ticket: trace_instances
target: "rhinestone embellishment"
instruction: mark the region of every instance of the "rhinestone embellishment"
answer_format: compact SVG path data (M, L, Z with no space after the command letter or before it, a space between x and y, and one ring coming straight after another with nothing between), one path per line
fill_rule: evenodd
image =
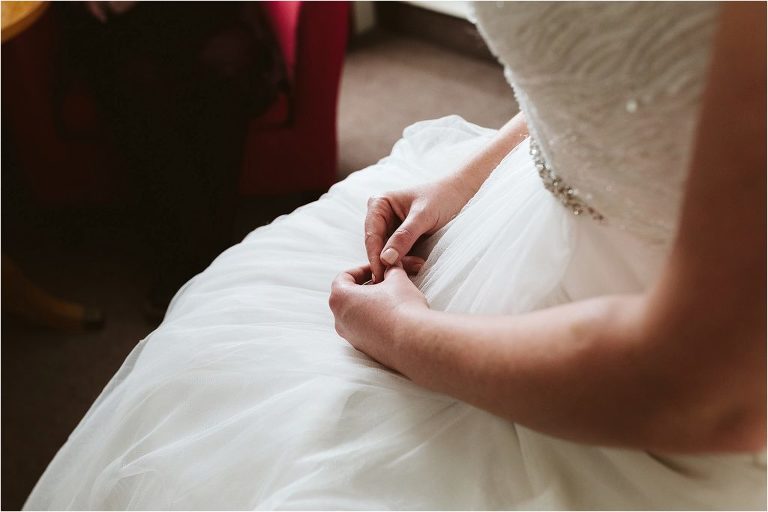
M541 178L545 188L551 192L560 202L576 216L585 215L589 215L595 220L600 221L604 220L603 215L589 205L580 198L577 190L569 185L560 178L556 174L552 169L547 166L540 149L535 140L531 137L529 151L534 163L536 169Z

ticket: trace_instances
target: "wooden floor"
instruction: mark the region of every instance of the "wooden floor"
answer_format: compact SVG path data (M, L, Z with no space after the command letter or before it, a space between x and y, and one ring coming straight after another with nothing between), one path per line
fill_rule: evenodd
M5 194L9 188L3 182L3 251L11 254L37 282L63 297L94 304L106 309L107 323L102 331L86 334L61 334L25 324L13 318L2 318L2 510L19 509L42 471L135 344L154 328L142 316L140 304L148 283L141 262L143 254L134 228L121 212L45 211L7 212L14 205ZM382 33L349 52L344 72L340 104L340 175L368 166L387 154L406 126L415 121L457 113L474 123L497 128L516 112L516 105L497 65L465 57L423 42ZM239 224L243 233L300 204L298 197L253 201L241 210Z

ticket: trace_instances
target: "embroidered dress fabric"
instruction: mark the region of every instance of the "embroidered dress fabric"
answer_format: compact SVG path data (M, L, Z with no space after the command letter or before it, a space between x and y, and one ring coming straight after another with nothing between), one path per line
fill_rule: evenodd
M388 157L338 184L317 201L254 231L179 290L162 325L137 345L46 470L24 507L28 509L705 509L763 509L766 501L765 455L676 456L581 445L540 434L443 395L424 390L358 352L336 334L327 301L331 281L339 271L364 263L363 224L368 196L440 178L488 144L496 132L451 116L409 126ZM502 62L518 71L507 73L549 165L607 220L574 215L542 184L527 140L509 153L458 216L419 248L428 260L415 280L434 309L459 312L516 314L603 294L644 291L658 273L672 239L716 9L707 5L556 4L487 2L477 6L478 23ZM645 86L620 73L613 79L595 55L633 58L632 74L658 72L670 78L666 65L688 70L687 87L674 90L691 98L650 101L628 113L627 98L644 98ZM652 136L634 137L635 130L652 129L667 137L665 122L688 131L656 144ZM582 65L575 75L556 74L549 58ZM650 29L645 51L623 43ZM661 38L668 49L689 48L671 59L655 45ZM582 102L608 104L604 114ZM594 114L612 127L582 118ZM689 47L689 38L708 43ZM619 163L615 155L634 156ZM545 34L532 38L537 26ZM645 116L635 125L633 114Z

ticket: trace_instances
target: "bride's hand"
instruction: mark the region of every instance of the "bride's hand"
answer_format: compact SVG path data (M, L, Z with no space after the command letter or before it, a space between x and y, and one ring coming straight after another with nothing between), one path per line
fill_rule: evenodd
M472 189L463 185L460 177L452 176L435 182L411 188L386 193L369 199L365 225L365 245L368 259L373 272L373 280L375 284L381 281L386 267L397 265L411 250L416 241L423 235L432 234L441 228L457 215L474 193Z
M424 295L413 284L407 274L415 274L421 265L421 260L407 255L403 260L403 266L390 267L386 270L383 282L373 285L364 285L371 277L371 267L367 265L343 272L334 280L329 299L329 305L334 315L336 332L353 346L386 366L392 367L392 348L397 339L396 328L403 312L413 313L420 309L429 309Z

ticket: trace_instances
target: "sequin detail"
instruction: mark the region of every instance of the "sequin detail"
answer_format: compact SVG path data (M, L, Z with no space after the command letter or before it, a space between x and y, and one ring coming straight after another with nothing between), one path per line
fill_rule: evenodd
M538 172L546 189L550 191L559 201L575 215L578 216L585 214L590 216L597 221L604 221L603 215L587 204L584 200L580 198L577 190L569 185L560 178L556 174L546 163L539 147L535 140L531 137L529 147L529 151Z
M603 222L654 245L669 246L675 237L708 68L712 44L721 8L718 2L554 2L510 1L499 4L481 1L473 3L479 29L504 67L529 128L548 163L561 179L579 190L580 198L606 218Z

